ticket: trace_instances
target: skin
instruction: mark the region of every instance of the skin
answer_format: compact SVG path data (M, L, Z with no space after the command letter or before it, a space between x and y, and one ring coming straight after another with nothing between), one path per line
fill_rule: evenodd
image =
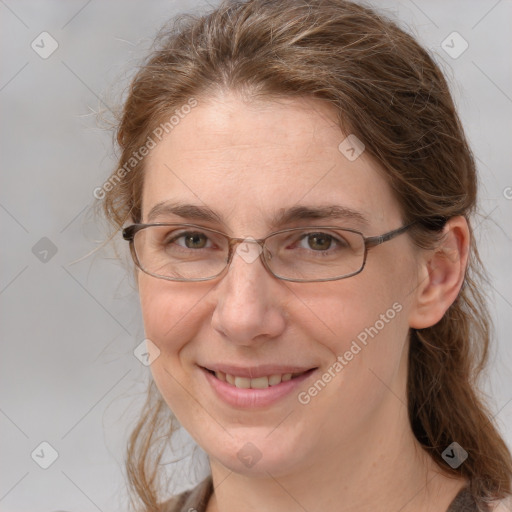
M421 328L435 324L455 299L463 280L469 237L466 220L456 217L447 224L445 240L439 250L418 250L406 233L371 250L363 272L348 279L316 283L293 283L276 279L267 272L259 259L250 264L236 254L227 273L212 281L188 283L165 281L138 271L138 283L146 335L162 351L151 367L156 384L180 422L209 456L215 490L207 512L264 511L444 511L465 482L446 476L420 448L411 431L406 409L406 389L408 332L410 327ZM402 226L401 210L379 166L366 152L351 163L337 148L345 136L336 125L334 111L320 100L291 98L264 102L246 101L233 92L198 99L199 103L147 156L143 196L143 223L152 207L161 201L174 200L209 207L223 216L224 223L199 222L170 215L159 215L157 222L192 222L224 231L231 236L261 238L272 231L268 219L274 213L291 206L337 204L357 210L369 220L365 227L352 220L329 222L340 226L359 229L367 236L378 235ZM218 399L196 364L214 361L243 366L268 363L294 364L320 368L319 374L331 367L337 355L344 354L359 333L376 322L396 302L403 308L368 344L308 405L299 404L295 392L263 411L235 410ZM248 441L257 447L262 458L249 469L236 456ZM314 219L296 225L322 225ZM301 388L305 390L313 383L308 379Z

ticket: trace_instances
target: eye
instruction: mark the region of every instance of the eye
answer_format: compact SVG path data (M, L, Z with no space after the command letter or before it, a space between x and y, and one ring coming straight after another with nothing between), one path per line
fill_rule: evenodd
M349 248L350 244L346 240L339 236L336 237L327 233L319 232L311 233L302 234L299 242L301 248L308 249L319 252L324 252L330 250L334 245L339 249Z
M185 232L173 237L168 243L177 242L176 244L184 247L188 249L201 249L205 248L209 240L206 234L199 232ZM183 243L177 243L178 240L183 240Z
M307 242L308 246L313 249L322 251L330 249L333 240L331 236L323 233L316 233L310 234L304 236L302 240Z

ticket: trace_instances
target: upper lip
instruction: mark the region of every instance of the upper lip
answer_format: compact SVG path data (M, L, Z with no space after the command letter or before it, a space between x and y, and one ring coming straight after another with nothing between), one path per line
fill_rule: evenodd
M249 378L256 378L264 376L301 373L317 367L314 366L295 366L268 364L270 365L261 365L249 367L245 367L222 364L212 364L210 365L204 365L203 368L216 372L222 372L230 375Z

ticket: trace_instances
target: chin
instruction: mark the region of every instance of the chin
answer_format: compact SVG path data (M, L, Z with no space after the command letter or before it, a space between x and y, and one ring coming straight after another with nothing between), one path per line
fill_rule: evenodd
M252 435L248 432L244 435L229 437L221 442L219 438L209 446L202 446L209 456L229 470L247 476L268 478L269 474L276 477L290 473L299 465L301 460L305 460L305 455L297 450L297 444L289 435L285 436L288 442L281 438L271 439L267 437L269 430L265 429L264 435L259 428L258 434ZM213 444L219 449L211 450Z

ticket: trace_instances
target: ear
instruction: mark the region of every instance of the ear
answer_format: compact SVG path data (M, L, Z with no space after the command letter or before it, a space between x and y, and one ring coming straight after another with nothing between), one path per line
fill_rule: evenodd
M463 284L468 258L470 238L469 228L466 220L462 215L451 219L447 222L443 230L443 236L436 248L424 252L421 256L417 287L415 291L415 298L414 303L410 311L409 322L410 327L417 329L429 328L439 322L445 313L457 297Z

